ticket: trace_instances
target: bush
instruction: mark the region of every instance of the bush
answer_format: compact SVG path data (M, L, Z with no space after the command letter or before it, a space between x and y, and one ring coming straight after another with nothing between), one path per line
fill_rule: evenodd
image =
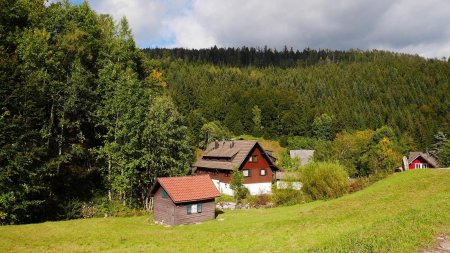
M267 194L263 194L259 195L253 195L255 196L250 195L245 199L245 203L248 204L249 204L250 207L258 207L270 205L271 201L271 196Z
M309 197L314 200L323 199L330 199L342 196L343 195L348 192L349 183L348 179L348 175L342 166L336 163L328 162L314 162L309 164L302 168L301 173L301 181L303 185L302 190Z
M277 206L285 206L298 204L306 202L306 200L304 195L301 190L287 189L273 189L272 198L273 204Z
M220 197L215 199L215 201L216 203L221 202L234 202L235 200L234 196L224 195L226 194L221 194L221 196Z
M236 203L240 203L241 200L246 198L246 197L249 193L248 189L243 185L244 180L243 175L241 171L240 172L236 166L233 170L232 175L230 186L233 191L235 200L236 200Z
M370 179L367 177L357 177L359 178L351 179L350 182L349 187L349 191L350 193L362 190L363 189L370 185Z
M66 202L63 202L59 207L60 212L57 216L58 221L59 220L64 220L77 219L82 217L82 210L83 202L79 200L75 199L74 200L70 200Z

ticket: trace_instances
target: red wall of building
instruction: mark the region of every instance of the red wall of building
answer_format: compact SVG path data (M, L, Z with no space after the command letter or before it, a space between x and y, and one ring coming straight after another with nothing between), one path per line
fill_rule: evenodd
M432 168L432 166L427 162L426 161L426 160L419 156L419 157L409 164L409 169L411 170L415 169L415 164L420 163L426 163L428 168Z
M244 164L243 168L241 170L250 170L250 177L244 177L244 184L255 183L261 183L272 182L272 176L273 174L270 168L269 163L264 156L262 156L260 148L255 148L252 152L252 156L257 156L257 162L252 162L248 161L250 157L246 159L248 160ZM218 170L214 171L206 169L199 168L196 170L196 174L210 174L211 179L218 180L224 183L231 183L232 171ZM261 169L265 169L267 175L262 176L260 172Z
M251 162L247 160L244 165L242 169L243 170L249 170L250 172L250 176L248 177L244 177L244 184L255 183L259 183L272 182L272 172L270 168L269 163L263 155L262 157L261 151L259 148L255 148L252 153L252 156L257 156L257 162ZM266 175L261 177L260 172L261 169L265 169L266 173Z
M211 179L218 180L221 182L226 183L230 183L231 181L231 179L232 171L219 170L215 171L210 170L206 170L202 168L198 168L196 171L196 174L209 174L211 178Z

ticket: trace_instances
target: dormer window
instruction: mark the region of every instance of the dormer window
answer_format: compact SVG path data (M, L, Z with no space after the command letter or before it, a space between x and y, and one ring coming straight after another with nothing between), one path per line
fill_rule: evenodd
M249 158L249 162L258 162L258 156L257 155L253 155Z

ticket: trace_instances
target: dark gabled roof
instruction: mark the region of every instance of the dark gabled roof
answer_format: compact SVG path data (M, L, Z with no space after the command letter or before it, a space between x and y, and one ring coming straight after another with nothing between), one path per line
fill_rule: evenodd
M239 152L239 149L235 147L227 150L217 149L212 150L207 153L203 154L203 157L214 158L228 158L230 159Z
M431 165L436 168L438 167L438 163L436 159L433 156L426 153L420 152L410 152L409 155L408 162L409 164L413 162L413 161L419 157L421 157Z
M193 165L194 168L208 168L226 170L233 170L234 167L240 168L255 147L260 147L262 151L262 155L265 156L268 161L270 166L275 169L278 170L273 161L258 142L254 140L235 140L233 141L225 141L213 142L208 145L201 158L198 159ZM221 161L210 159L211 158L225 158L225 160L219 160Z
M157 178L157 181L150 191L150 195L154 195L160 186L165 190L174 203L181 203L204 200L215 198L221 196L211 179L209 175L199 175L197 176L171 177L165 177Z

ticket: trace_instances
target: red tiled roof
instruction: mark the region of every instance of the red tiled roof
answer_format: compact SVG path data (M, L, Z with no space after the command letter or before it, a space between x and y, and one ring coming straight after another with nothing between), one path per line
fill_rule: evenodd
M195 201L204 200L213 198L221 196L220 194L215 186L212 181L209 175L199 175L197 176L173 177L165 177L157 178L157 183L155 186L158 184L165 189L169 196L175 203L179 203ZM158 187L153 187L150 193L154 194Z

